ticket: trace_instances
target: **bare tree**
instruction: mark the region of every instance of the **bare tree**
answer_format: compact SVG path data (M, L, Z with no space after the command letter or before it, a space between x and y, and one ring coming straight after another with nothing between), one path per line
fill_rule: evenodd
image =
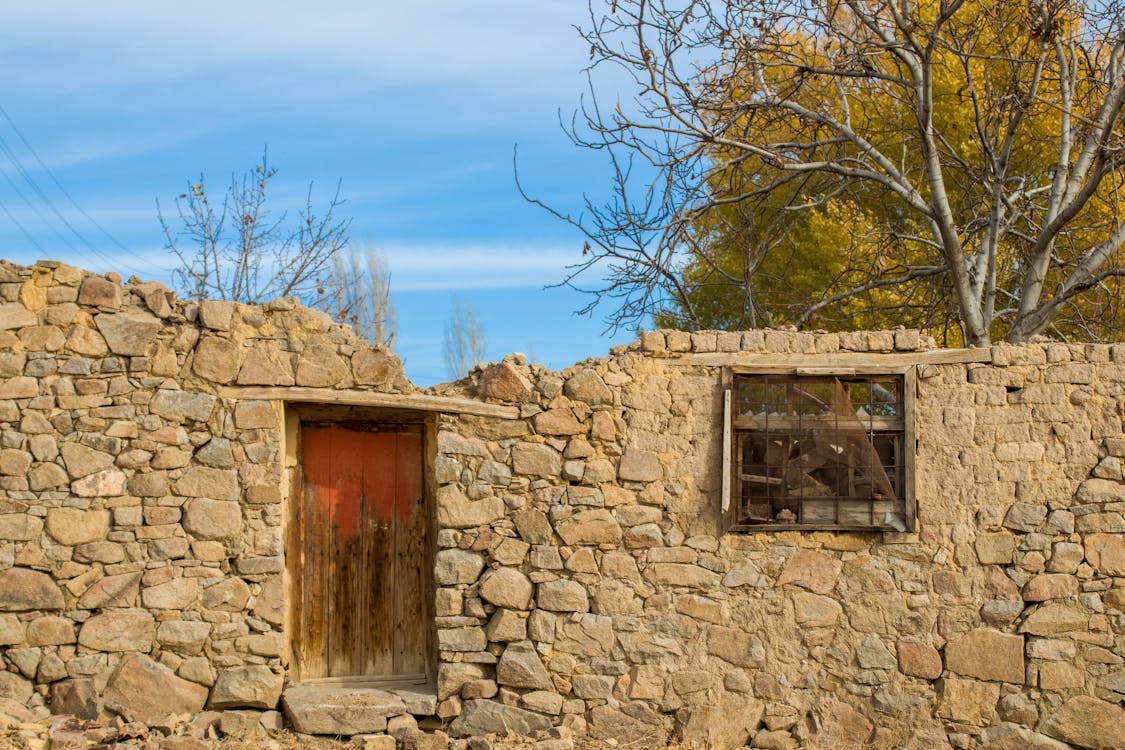
M454 379L464 377L474 365L484 359L486 342L483 328L471 303L454 295L450 315L445 325L443 353L449 377Z
M368 242L362 251L351 249L335 253L331 270L319 305L338 319L351 325L356 334L377 345L393 346L397 324L395 312L390 295L390 273L384 260L373 243Z
M275 216L266 202L269 182L277 173L265 151L259 164L241 176L232 176L231 183L217 203L208 193L204 176L188 184L188 190L176 199L178 223L174 227L158 207L159 220L165 235L167 248L178 258L182 266L173 273L183 293L195 299L214 298L257 304L280 296L299 295L311 303L326 292L324 287L337 253L347 245L350 219L338 219L335 214L342 203L338 188L321 215L315 212L310 182L304 208L299 211L296 226L286 225L287 212Z
M762 205L785 214L812 211L862 190L887 216L880 229L889 251L914 253L876 264L845 288L809 305L803 323L821 306L858 294L940 279L944 298L968 345L987 345L996 334L1018 342L1047 331L1065 314L1080 328L1091 318L1083 300L1095 295L1112 300L1123 270L1122 157L1125 96L1125 26L1118 0L634 0L590 0L590 26L581 32L591 48L592 70L609 64L631 75L636 98L606 107L594 90L570 131L580 145L608 153L615 175L613 198L605 204L587 199L581 216L547 208L586 233L587 249L564 283L593 276L594 302L612 303L611 324L629 324L676 304L693 325L692 299L681 272L689 265L715 265L708 236L698 231L702 218L724 205ZM769 252L773 237L749 241L753 253Z

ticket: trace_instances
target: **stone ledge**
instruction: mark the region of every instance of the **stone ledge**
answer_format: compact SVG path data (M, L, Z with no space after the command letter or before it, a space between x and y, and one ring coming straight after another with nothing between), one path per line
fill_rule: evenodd
M432 686L399 687L390 685L382 687L329 685L325 684L303 684L286 689L281 697L284 712L296 731L307 734L352 735L385 731L389 717L406 714L429 716L436 712L436 694Z

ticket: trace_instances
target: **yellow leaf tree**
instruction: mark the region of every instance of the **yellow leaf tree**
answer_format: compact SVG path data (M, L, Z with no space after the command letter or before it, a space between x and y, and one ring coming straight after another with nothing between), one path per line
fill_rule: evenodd
M957 0L834 0L823 2L768 0L620 0L595 13L586 35L597 65L617 65L635 76L638 94L609 113L594 102L575 136L581 144L609 152L615 175L613 200L588 205L580 217L559 213L587 233L590 249L569 280L596 269L603 280L594 302L615 300L610 323L639 322L645 315L686 328L747 324L792 324L811 327L915 325L937 332L948 342L985 346L997 337L1019 342L1044 332L1067 338L1106 338L1120 332L1125 218L1121 214L1125 41L1122 11L1116 2Z

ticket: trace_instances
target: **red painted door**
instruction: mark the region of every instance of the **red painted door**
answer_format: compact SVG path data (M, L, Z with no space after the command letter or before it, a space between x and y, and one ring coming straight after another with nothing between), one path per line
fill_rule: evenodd
M426 674L429 625L426 578L427 527L423 504L421 433L397 425L394 432L352 429L328 425L305 424L301 431L302 479L294 522L297 557L291 570L294 607L292 643L299 679L358 677L422 677Z

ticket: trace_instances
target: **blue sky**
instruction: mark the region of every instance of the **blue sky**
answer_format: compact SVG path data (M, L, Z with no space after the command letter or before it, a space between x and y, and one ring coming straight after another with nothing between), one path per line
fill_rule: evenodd
M398 320L397 349L414 381L426 385L446 379L440 343L453 293L473 303L484 325L490 360L515 350L560 368L632 337L628 332L602 337L603 321L571 314L589 299L570 290L543 288L564 278L566 265L579 257L582 240L575 232L519 197L512 176L512 146L519 144L522 180L534 194L567 209L578 209L582 193L606 194L608 172L599 157L574 149L558 126L559 111L568 119L585 90L588 49L572 27L587 20L582 0L418 0L408 3L334 2L320 7L298 2L204 2L191 3L101 2L4 3L0 10L0 103L85 215L74 207L1 119L0 134L60 214L94 247L79 241L0 153L0 206L0 256L22 263L49 256L89 268L166 281L173 265L155 215L157 198L169 213L187 181L204 173L215 188L256 163L265 145L279 173L269 194L272 207L298 209L311 180L316 198L326 202L339 180L354 241L372 240L388 259Z

